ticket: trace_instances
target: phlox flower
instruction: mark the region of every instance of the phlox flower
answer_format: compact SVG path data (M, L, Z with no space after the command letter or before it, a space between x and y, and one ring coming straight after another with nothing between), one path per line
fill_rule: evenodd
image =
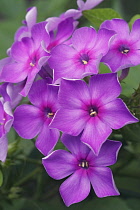
M46 157L41 160L48 174L53 178L58 180L69 176L69 178L64 181L61 185L59 190L62 198L67 207L71 205L71 204L79 202L85 199L89 194L91 186L89 185L91 184L97 196L101 198L103 197L120 195L115 185L113 178L112 173L110 168L106 167L112 165L116 162L118 152L121 146L121 142L117 141L107 140L102 146L98 155L99 156L95 156L93 152L84 144L80 140L80 136L75 137L70 135L64 134L62 138L63 143L70 152L64 150L60 150L54 151Z
M23 37L21 41L16 41L12 46L10 52L10 56L12 60L4 66L1 72L0 78L1 82L5 82L18 83L22 81L26 80L25 85L20 94L26 97L28 93L37 74L40 70L43 64L47 61L49 54L45 51L44 50L41 44L43 40L48 46L50 41L50 37L48 33L46 32L45 28L46 22L36 23L32 28L31 31L32 38L27 37Z
M121 19L113 19L111 20L107 20L102 23L100 28L105 28L110 30L114 30L117 34L116 33L115 37L111 43L110 48L107 54L103 57L101 61L105 63L111 70L112 72L116 72L120 70L140 64L140 58L139 60L140 54L140 19L137 19L134 23L132 27L132 30L130 31L128 24L125 20Z
M28 104L18 106L15 111L14 114L14 121L13 126L17 133L23 138L27 139L31 139L37 136L38 135L35 145L44 155L46 155L53 149L57 142L59 138L59 131L56 129L51 129L50 130L49 125L53 118L58 108L57 96L59 87L58 86L48 85L45 80L37 80L32 86L28 96L30 101L33 105L26 105Z
M18 91L20 91L22 87L22 84L16 85L5 83L1 85L0 86L0 160L4 162L5 162L7 154L8 146L8 142L7 135L10 130L13 123L14 118L13 116L12 109L16 107L17 103L18 104L22 97L18 94Z
M98 155L100 148L103 143L111 133L113 129L118 129L122 127L127 124L138 122L138 121L130 112L124 103L121 99L117 98L121 92L121 87L118 81L117 74L115 73L110 73L108 74L101 74L95 75L91 77L88 86L84 81L80 80L70 80L62 79L61 82L59 94L59 98L60 108L56 114L50 125L50 128L56 128L70 135L77 136L82 132L81 141L88 145L92 149L96 155Z
M59 45L52 49L51 53L51 57L49 58L48 62L51 68L54 69L54 81L55 83L59 82L60 78L80 79L88 75L97 74L100 61L103 55L105 55L108 51L109 46L111 39L114 34L114 32L110 30L104 29L99 29L98 34L94 28L87 27L83 27L74 31L74 32L71 39L71 46L64 44Z
M20 40L24 37L31 37L31 28L36 24L37 14L37 9L36 7L32 7L28 9L27 12L26 17L25 15L25 19L26 20L22 21L24 25L25 26L21 26L16 32L14 38L15 41L22 41Z

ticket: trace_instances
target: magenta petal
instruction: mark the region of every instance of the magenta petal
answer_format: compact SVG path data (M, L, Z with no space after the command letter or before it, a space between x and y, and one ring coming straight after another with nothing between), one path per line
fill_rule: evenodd
M57 39L59 44L63 42L69 38L71 36L74 29L73 24L73 18L67 18L67 19L61 22L58 26L58 29L55 39L56 41Z
M77 52L71 47L63 44L61 44L52 49L51 54L51 56L48 61L49 65L53 70L54 68L54 81L55 81L63 77L66 78L76 78L75 75L77 75L76 71L75 71L76 69L73 57L74 57Z
M133 116L128 109L125 104L121 99L117 99L115 100L110 102L106 104L101 107L100 108L100 116L101 120L108 124L111 128L116 129L118 129L128 124L134 123L138 122L138 119Z
M76 171L70 177L61 184L60 189L60 193L63 200L66 206L70 206L72 204L77 203L83 200L89 195L90 189L90 183L89 179L87 175L87 171L83 169L80 169Z
M94 47L97 37L97 33L95 29L88 27L84 27L80 28L76 30L75 31L73 34L72 39L71 37L72 44L75 49L80 52L81 50L86 49L92 49Z
M36 76L39 71L39 69L35 68L30 72L29 73L27 77L27 79L24 87L21 91L20 94L25 97L27 96L33 83Z
M20 63L11 63L13 64L8 64L4 67L0 77L2 81L6 82L17 83L23 81L27 76L27 71L24 70L25 66L24 68L24 64Z
M93 103L94 105L94 101L98 101L98 106L105 104L115 99L120 95L121 91L121 87L117 77L117 74L113 73L108 73L110 74L105 74L95 75L91 77L89 84L91 94ZM112 88L113 86L113 90L112 92Z
M91 182L93 188L97 196L101 198L103 197L112 196L116 196L120 194L117 189L114 182L112 173L110 168L104 167L91 167L88 172L88 176Z
M101 166L105 166L114 165L112 164L116 163L118 153L120 148L122 144L122 143L118 141L106 140L103 144L98 155L99 156L93 156L93 152L91 151L88 156L87 159L93 167L98 166L96 167Z
M77 4L79 8L79 9L83 11L84 10L89 10L95 7L104 0L86 0L86 2L85 2L82 0L77 0Z
M20 62L25 63L25 61L27 61L29 56L28 55L28 50L25 44L21 41L16 41L18 42L15 42L11 48L11 55L14 60ZM29 37L28 39L30 40Z
M95 44L94 50L96 50L99 56L99 54L103 54L101 55L103 56L107 53L109 49L110 43L114 36L112 36L116 33L114 31L105 29L106 28L103 28L98 31L96 46Z
M27 13L25 18L26 20L28 29L31 30L32 26L36 23L37 15L37 8L36 7L32 7Z
M59 138L59 134L60 135L58 130L56 129L49 129L47 125L45 123L42 129L39 134L35 144L38 150L45 156L47 156L54 148Z
M3 162L5 162L7 154L8 146L8 141L6 135L3 135L0 139L0 160Z
M44 41L47 47L49 45L50 41L50 37L45 28L45 27L47 23L48 22L43 21L45 22L41 22L34 25L31 30L32 37L34 41L35 47L35 48L40 46L41 42Z
M67 134L63 134L62 137L62 141L63 143L70 152L76 156L78 160L86 159L86 158L90 151L89 147L88 147L84 144L81 142L80 137L81 136L72 136Z
M140 38L140 19L137 19L134 23L132 27L132 29L130 33L131 38L138 41Z
M70 109L60 109L56 114L54 118L50 124L50 128L56 128L68 134L76 136L80 134L80 133L83 129L89 117L87 116L87 112L79 109L74 109L76 110Z
M111 134L112 130L108 125L104 123L96 116L97 117L90 118L90 120L86 123L81 139L81 141L90 147L97 156L102 145L106 140L109 135Z
M55 179L60 180L58 179L62 179L68 176L73 173L76 169L78 163L77 162L77 161L73 155L67 151L63 150L58 150L54 151L49 155L48 156L43 158L42 160L43 166L44 164L45 169L49 175L50 176Z
M40 107L42 105L48 105L46 104L53 106L55 103L56 105L57 100L57 96L59 87L58 86L48 85L46 82L46 80L39 80L35 82L34 82L31 88L28 96L30 101L32 101L30 102L36 106Z
M125 20L121 19L119 19L115 18L117 19L107 20L102 23L100 28L106 28L110 30L115 30L113 31L117 32L118 36L122 38L127 38L129 35L129 28L128 24Z
M27 139L31 139L35 137L40 131L43 124L43 119L41 117L41 113L39 109L31 105L22 105L17 107L14 113L14 121L13 125L17 133L23 138Z
M62 79L61 82L59 94L59 102L62 107L67 109L71 108L75 109L83 108L85 107L83 106L89 102L90 104L90 95L89 90L87 85L84 81L80 80L66 80Z

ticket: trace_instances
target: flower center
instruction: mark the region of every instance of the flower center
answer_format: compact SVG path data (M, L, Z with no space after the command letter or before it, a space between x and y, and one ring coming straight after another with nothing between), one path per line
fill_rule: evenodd
M89 164L88 161L84 160L83 160L81 161L80 161L79 165L81 168L88 169L89 168Z
M50 108L48 106L45 110L45 115L49 118L53 118L54 114Z
M92 108L89 110L89 114L91 117L95 117L98 113L97 108Z
M89 58L90 57L86 54L82 54L80 57L80 62L85 65L88 64Z
M123 45L119 48L119 51L123 54L128 54L130 50L129 47L127 47Z

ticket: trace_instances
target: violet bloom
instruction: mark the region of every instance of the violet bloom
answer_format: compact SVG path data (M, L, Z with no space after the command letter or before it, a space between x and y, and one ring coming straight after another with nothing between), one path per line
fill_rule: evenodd
M0 77L1 82L5 82L18 83L26 79L26 83L24 87L20 93L23 96L27 96L28 93L37 74L40 70L42 66L47 60L49 55L48 53L44 51L40 42L45 41L46 45L48 45L50 40L49 34L46 32L45 28L46 22L42 22L34 25L31 30L32 38L26 37L22 38L22 40L16 42L12 45L10 53L10 57L12 58L12 61L5 65L2 70Z
M58 108L57 96L59 87L57 86L49 85L43 80L37 80L39 81L34 82L28 96L30 101L33 105L21 105L17 107L14 113L14 121L13 125L17 133L23 138L27 139L31 139L37 136L38 135L36 142L36 147L45 155L47 155L53 149L57 142L59 137L59 131L56 129L51 129L50 130L49 125L53 118Z
M80 140L79 136L76 137L68 135L63 135L62 142L67 147L70 152L63 150L58 150L53 152L42 160L42 162L48 174L53 178L59 180L71 175L71 176L62 183L60 187L60 193L64 202L66 206L70 206L71 204L79 202L85 199L89 194L91 186L90 187L90 182L96 194L99 198L110 196L115 196L120 195L116 187L114 182L112 173L110 168L106 167L112 165L116 162L118 152L121 146L121 142L115 141L107 140L102 146L98 155L99 156L95 156L93 152L84 144Z
M101 28L106 28L110 30L114 30L117 33L115 37L110 46L110 49L107 54L103 57L101 61L105 63L111 70L112 72L116 72L123 69L134 66L140 64L140 19L136 20L133 25L132 28L131 33L127 22L121 19L113 19L111 20L107 20L101 24Z
M63 44L55 47L51 52L51 56L48 61L49 64L52 69L54 69L54 82L58 83L60 79L61 78L80 79L88 75L96 74L98 73L98 69L102 56L106 54L108 52L110 41L114 33L113 31L105 29L100 29L97 34L96 29L87 27L83 27L74 31L74 32L71 39L72 46L70 46Z
M8 147L8 143L7 134L10 130L11 127L13 123L13 116L12 109L16 103L16 92L11 91L16 89L13 89L15 88L8 85L10 84L7 83L0 85L0 96L1 94L0 101L0 160L3 162L5 162L7 154ZM10 100L13 99L13 101Z
M99 152L100 148L103 143L111 133L113 129L118 129L122 127L127 124L138 122L138 120L130 113L128 109L124 103L121 99L117 98L121 92L121 87L118 81L117 74L113 73L107 74L101 74L95 75L91 77L88 86L83 80L68 80L62 79L60 87L59 97L60 109L59 109L50 125L50 128L56 128L68 134L75 136L79 135L83 131L81 138L81 141L88 145L95 153L97 155Z
M14 39L16 40L14 41L22 41L20 40L24 37L31 37L31 28L36 24L37 14L37 8L35 7L31 7L33 8L29 8L25 17L25 20L22 22L26 25L24 26L22 26L16 31Z

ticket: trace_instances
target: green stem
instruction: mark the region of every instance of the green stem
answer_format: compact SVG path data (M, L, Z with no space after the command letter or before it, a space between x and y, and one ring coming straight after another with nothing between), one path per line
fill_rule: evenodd
M35 175L38 173L39 173L43 170L41 169L43 168L39 167L37 168L26 176L22 179L15 183L14 186L18 186L21 185L26 182L30 179Z

